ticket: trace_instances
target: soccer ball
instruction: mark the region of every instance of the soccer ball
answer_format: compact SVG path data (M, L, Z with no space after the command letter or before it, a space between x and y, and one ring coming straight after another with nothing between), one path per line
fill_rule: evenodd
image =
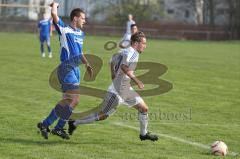
M226 156L228 152L228 148L226 144L222 141L215 141L211 146L211 148L212 154L220 156Z

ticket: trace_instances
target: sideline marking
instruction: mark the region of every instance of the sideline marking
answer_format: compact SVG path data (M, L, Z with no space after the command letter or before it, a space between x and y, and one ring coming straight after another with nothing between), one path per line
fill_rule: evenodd
M161 137L167 138L173 140L187 144L198 147L209 150L211 149L209 145L207 145L191 141L187 140L177 137L165 134L157 133L155 133ZM119 126L128 128L139 131L139 128L137 127L132 126L128 125L118 122L113 122L113 124ZM236 157L238 156L238 153L236 152L228 152L228 155Z

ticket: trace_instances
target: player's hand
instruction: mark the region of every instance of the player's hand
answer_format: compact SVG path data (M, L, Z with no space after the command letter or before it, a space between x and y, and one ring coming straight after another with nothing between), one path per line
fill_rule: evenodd
M90 77L91 79L93 75L93 68L88 64L86 64L86 68L88 73Z
M53 1L49 6L52 7L57 7L58 8L59 7L59 3Z
M144 84L139 80L138 79L137 84L139 89L143 89L144 88Z

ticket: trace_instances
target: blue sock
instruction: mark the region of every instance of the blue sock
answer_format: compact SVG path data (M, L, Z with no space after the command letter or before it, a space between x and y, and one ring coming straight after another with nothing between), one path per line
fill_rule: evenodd
M48 52L52 52L50 45L48 45L47 44Z
M67 105L63 107L65 108L65 110L63 114L62 112L60 119L58 121L57 126L56 124L55 129L63 129L63 127L64 127L66 123L66 119L68 119L72 113L73 108ZM65 118L65 116L66 114L65 113L69 114L67 116L69 117Z
M73 108L67 105L64 106L58 105L55 107L55 112L57 116L61 118L61 119L68 120L72 113Z
M55 108L53 108L51 112L45 120L43 120L43 125L47 127L51 125L55 120L57 120L58 117L55 111Z
M56 124L55 129L63 129L66 123L66 120L60 118L58 121L57 126Z

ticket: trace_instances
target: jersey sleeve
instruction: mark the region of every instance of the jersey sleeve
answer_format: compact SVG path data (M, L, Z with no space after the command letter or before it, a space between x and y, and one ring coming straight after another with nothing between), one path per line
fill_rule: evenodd
M130 64L130 58L128 54L127 53L123 53L121 56L122 56L122 59L121 64L123 64L127 66L131 65Z
M129 69L133 70L136 66L136 62L137 54L133 53L125 53L124 55L123 53L122 60L122 64L126 65L126 67L127 65Z
M61 35L63 30L63 28L67 27L66 26L64 22L59 18L59 20L57 24L53 21L53 23L55 27L55 28L59 35Z

